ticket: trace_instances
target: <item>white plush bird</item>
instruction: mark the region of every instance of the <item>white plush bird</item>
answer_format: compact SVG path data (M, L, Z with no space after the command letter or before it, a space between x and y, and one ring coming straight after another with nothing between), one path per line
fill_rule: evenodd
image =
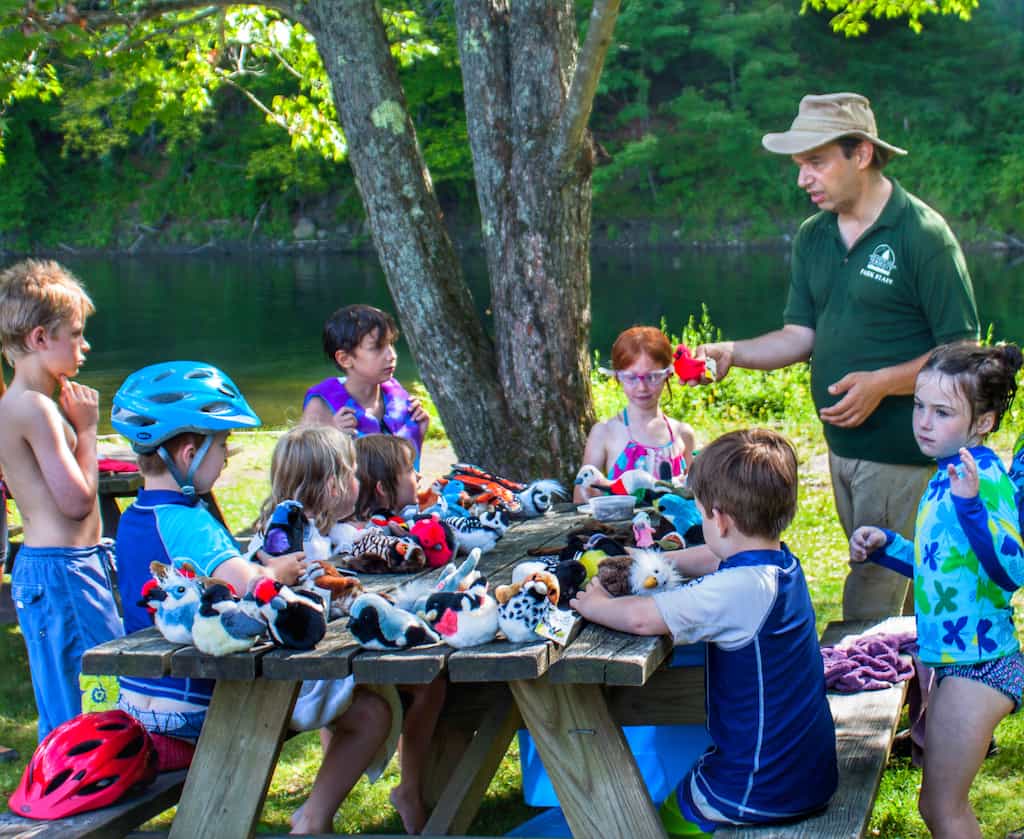
M196 614L199 610L203 589L202 583L193 576L182 573L175 566L157 562L152 562L150 568L154 576L153 585L147 584L143 590L143 599L138 603L153 610L154 623L165 639L173 643L192 644L192 628Z
M673 563L667 559L660 552L648 550L638 550L631 552L632 562L630 569L630 587L633 593L639 595L651 595L681 586L681 578Z
M648 471L637 469L629 470L621 474L618 478L612 480L603 475L594 465L586 464L579 470L574 483L585 488L592 488L616 495L631 495L644 490L650 490L654 492L666 492L671 491L671 486L657 480Z

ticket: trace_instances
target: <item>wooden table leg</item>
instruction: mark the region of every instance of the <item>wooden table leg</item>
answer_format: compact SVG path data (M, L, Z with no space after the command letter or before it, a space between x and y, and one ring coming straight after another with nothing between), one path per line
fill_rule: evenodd
M488 786L505 755L512 738L522 722L517 706L510 695L505 694L482 716L472 740L448 776L448 780L422 832L429 835L465 834L479 809Z
M254 834L300 684L295 682L258 679L253 681L218 680L170 832L171 839L247 839Z
M535 680L509 682L511 689L557 795L573 836L599 836L603 839L666 839L666 834L621 729L610 715L601 686L594 684L551 684L546 676Z

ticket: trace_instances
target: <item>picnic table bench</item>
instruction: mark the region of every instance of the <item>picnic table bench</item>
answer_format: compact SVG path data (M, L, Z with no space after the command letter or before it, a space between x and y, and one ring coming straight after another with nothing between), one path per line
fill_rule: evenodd
M84 673L113 675L210 677L218 679L207 717L169 835L173 837L249 837L254 834L301 680L352 675L361 683L425 683L444 673L452 685L432 745L426 797L432 808L424 835L464 834L478 810L488 784L519 727L528 727L575 837L666 837L620 725L704 723L703 667L662 668L673 647L666 637L639 637L587 624L564 649L546 641L515 644L500 642L458 651L442 644L396 652L365 651L358 646L341 621L332 622L318 648L304 653L265 646L218 659L166 641L153 628L94 648L83 659ZM833 805L817 818L785 827L720 832L721 837L863 836L903 697L902 687L876 693L831 698L840 750L840 790ZM507 582L530 548L557 543L584 518L572 511L516 524L479 565L493 586ZM370 591L386 591L417 575L363 577ZM114 832L51 835L124 836L129 819L123 815ZM11 835L12 822L33 825L10 816L0 822L0 837ZM154 814L144 799L138 806L136 825ZM830 628L825 640L844 628Z

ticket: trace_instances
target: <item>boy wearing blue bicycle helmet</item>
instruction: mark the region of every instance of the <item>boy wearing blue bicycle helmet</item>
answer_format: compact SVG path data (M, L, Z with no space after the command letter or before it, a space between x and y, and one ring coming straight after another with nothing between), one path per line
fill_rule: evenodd
M145 482L135 502L125 510L119 522L116 544L119 588L124 609L125 632L131 633L153 625L148 611L137 604L143 584L151 578L150 562L179 565L187 559L198 575L222 578L243 595L252 579L264 571L285 583L294 583L302 571L301 553L275 558L264 568L243 558L231 534L211 514L198 496L211 490L228 460L228 436L233 429L258 427L261 423L231 379L216 367L198 362L180 361L151 365L128 376L113 398L112 425L131 442ZM154 732L194 740L198 734L212 695L213 681L164 677L158 680L121 677L120 706Z

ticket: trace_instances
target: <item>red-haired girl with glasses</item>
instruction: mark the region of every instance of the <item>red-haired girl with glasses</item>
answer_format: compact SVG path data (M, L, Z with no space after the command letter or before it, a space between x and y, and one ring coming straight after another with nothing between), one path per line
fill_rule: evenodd
M690 464L694 443L694 433L690 426L665 415L660 406L660 398L672 372L673 352L667 337L660 329L648 326L634 326L619 335L611 350L612 369L600 369L618 380L627 398L627 406L613 417L597 423L589 434L583 458L584 464L592 464L613 479L632 469L643 469L659 479L668 480L682 476ZM600 492L576 486L574 499L579 503Z

